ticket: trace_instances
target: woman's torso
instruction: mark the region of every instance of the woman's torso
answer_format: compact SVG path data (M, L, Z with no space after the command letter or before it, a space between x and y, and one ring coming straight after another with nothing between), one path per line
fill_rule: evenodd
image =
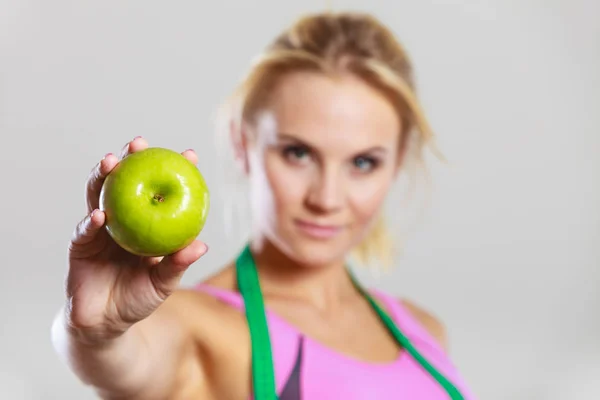
M267 319L272 347L276 386L280 400L306 400L332 398L343 400L390 399L448 399L446 392L406 351L399 349L393 339L367 306L358 308L350 324L347 319L336 326L320 326L302 313L295 313L292 307L283 306L276 301L272 302L266 297ZM242 398L251 398L250 342L247 329L239 329L239 321L243 319L244 303L242 296L227 285L209 281L192 288L198 293L216 300L226 308L222 313L225 320L234 314L240 317L232 324L224 321L222 339L228 341L227 360L223 364L232 367L212 374L211 378L217 380L215 387L223 387L225 392L217 394L215 398L227 398L249 393ZM374 296L388 312L398 326L423 356L464 393L465 399L473 399L458 372L446 355L443 349L402 303L381 291L373 291ZM237 332L227 332L226 327L237 327Z

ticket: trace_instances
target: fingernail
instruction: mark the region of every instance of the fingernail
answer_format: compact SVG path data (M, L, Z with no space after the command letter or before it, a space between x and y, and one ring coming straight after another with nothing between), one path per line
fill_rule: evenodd
M96 212L100 211L98 209L94 209L90 215L91 218L93 218L93 217L96 213Z
M133 138L132 141L134 141L140 138L142 138L142 136L137 136Z
M104 154L106 155L102 158L105 159L113 154L114 153L110 152L106 154Z
M195 151L191 148L189 148L185 150L185 152L190 151L194 152L192 151Z

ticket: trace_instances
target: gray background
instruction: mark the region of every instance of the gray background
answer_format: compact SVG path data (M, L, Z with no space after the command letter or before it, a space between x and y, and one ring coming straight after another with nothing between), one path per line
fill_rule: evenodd
M406 238L404 254L390 275L362 275L367 282L396 294L410 297L439 315L449 328L452 356L480 399L600 399L600 248L600 162L597 154L600 149L600 3L594 0L333 1L334 7L372 11L396 31L414 60L421 96L451 166L433 165L434 188L425 213ZM94 399L55 356L50 343L50 322L63 300L66 247L71 231L84 212L83 185L90 169L107 151L118 152L123 144L136 135L144 135L152 145L182 150L192 146L200 154L199 166L211 187L214 201L203 238L212 248L207 256L191 268L183 283L190 284L216 270L237 252L240 239L226 237L221 196L227 196L214 141L213 113L261 47L302 12L325 9L326 1L68 1L0 0L0 180L1 184L0 361L0 397L4 399ZM391 209L411 215L392 200ZM392 199L401 197L403 189L396 189Z

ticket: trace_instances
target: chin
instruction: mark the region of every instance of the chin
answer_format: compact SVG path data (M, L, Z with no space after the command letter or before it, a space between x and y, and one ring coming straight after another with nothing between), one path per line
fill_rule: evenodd
M285 253L297 263L313 268L321 268L344 261L346 256L351 249L351 245L344 240L313 240L300 237L295 237L291 236L280 242Z

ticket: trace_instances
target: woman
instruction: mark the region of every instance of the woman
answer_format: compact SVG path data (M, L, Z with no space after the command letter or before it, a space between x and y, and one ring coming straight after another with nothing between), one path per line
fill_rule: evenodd
M379 22L366 14L316 14L301 19L279 36L254 65L230 103L231 143L237 160L249 180L253 222L253 236L238 258L207 280L188 290L178 286L183 273L208 250L200 240L169 257L145 259L127 253L110 240L103 227L106 215L97 209L99 192L104 179L119 161L112 153L100 160L88 182L87 201L88 214L79 224L71 241L66 305L53 324L54 345L82 381L93 386L104 399L266 399L295 400L318 399L473 399L447 355L443 325L430 313L411 303L378 291L365 291L345 267L351 253L364 261L384 262L390 252L380 214L385 197L398 174L406 168L409 159L418 159L432 137L413 91L410 61L391 33ZM139 136L124 147L121 157L145 149L149 144ZM196 164L196 154L189 149L182 154Z

